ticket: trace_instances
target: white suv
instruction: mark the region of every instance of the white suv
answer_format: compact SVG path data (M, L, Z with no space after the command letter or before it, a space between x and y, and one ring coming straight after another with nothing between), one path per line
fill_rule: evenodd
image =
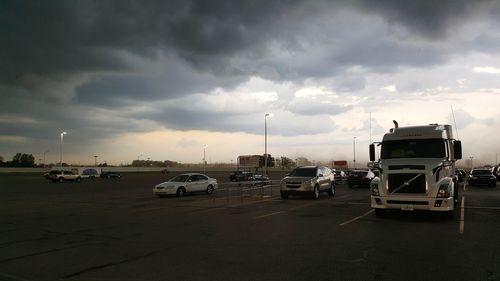
M334 174L330 168L322 166L302 166L295 169L283 179L280 184L280 193L282 199L286 199L290 195L302 195L306 194L311 195L313 199L317 199L319 197L319 193L326 191L331 196L335 196L335 185Z
M52 180L52 182L61 182L61 183L68 180L71 181L81 182L81 176L78 174L68 170L51 170L46 176L47 180Z

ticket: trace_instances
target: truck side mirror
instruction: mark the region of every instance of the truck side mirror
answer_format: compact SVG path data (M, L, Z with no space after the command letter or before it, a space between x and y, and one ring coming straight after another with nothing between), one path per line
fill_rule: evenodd
M462 150L461 141L455 140L454 143L454 158L457 160L462 159Z
M369 147L369 153L370 161L375 161L375 148L374 144L370 144Z

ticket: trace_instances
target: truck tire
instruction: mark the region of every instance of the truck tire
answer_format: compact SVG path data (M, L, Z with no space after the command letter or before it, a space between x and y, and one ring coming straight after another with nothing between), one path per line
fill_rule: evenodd
M386 210L384 209L377 208L373 210L375 210L375 215L378 217L384 217L386 213Z

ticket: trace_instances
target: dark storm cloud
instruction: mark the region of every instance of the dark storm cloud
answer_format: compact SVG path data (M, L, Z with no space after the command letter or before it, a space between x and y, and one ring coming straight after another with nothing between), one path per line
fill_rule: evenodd
M134 67L115 53L120 50L147 57L154 57L159 50L172 50L202 71L211 71L220 75L241 75L237 69L231 67L230 60L233 56L249 50L259 53L266 51L262 48L270 40L293 43L305 19L313 20L316 14L333 12L345 7L362 9L367 14L379 14L394 25L403 24L409 29L417 31L427 36L435 37L454 27L457 22L479 10L500 6L493 1L400 1L394 0L372 1L317 1L307 4L297 1L138 1L62 1L2 1L0 12L0 34L3 39L0 72L1 81L15 83L22 76L28 74L50 75L105 71L123 71Z
M182 105L162 114L138 116L121 112L136 102L148 103L195 93L207 93L216 88L234 87L252 75L261 75L276 81L288 80L300 82L306 79L341 75L346 67L360 65L374 71L392 71L400 66L427 66L446 61L450 54L459 50L446 44L447 35L453 34L469 18L493 18L500 5L497 1L370 1L275 1L261 0L235 1L231 0L209 1L202 0L138 1L129 0L117 1L6 1L0 1L0 89L2 113L11 116L13 122L0 124L1 134L51 139L60 129L79 130L82 141L130 131L148 130L132 122L138 120L166 120L164 124L176 129L204 129L216 131L240 131L239 116L211 111L204 114L193 114ZM498 35L481 34L468 48L480 44L485 45L482 50L488 52L497 51ZM364 88L366 82L362 77L334 83L339 91L357 91ZM391 27L404 27L408 32L403 34L403 43L397 41L399 34L386 30L383 24L371 25L372 17L381 19ZM444 42L444 47L410 44L412 36L428 41ZM355 16L345 25L335 19L345 11L351 11ZM38 120L41 124L14 124L19 116ZM90 105L115 110L112 117ZM311 41L312 46L324 44L324 48L310 49L302 41ZM244 131L254 132L250 119ZM284 52L290 56L279 57Z

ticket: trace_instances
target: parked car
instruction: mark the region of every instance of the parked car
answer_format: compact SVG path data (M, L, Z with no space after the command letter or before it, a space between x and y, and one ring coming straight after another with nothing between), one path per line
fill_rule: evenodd
M230 176L230 181L250 181L251 179L256 173L252 172L242 171L234 171Z
M330 168L322 166L302 166L295 169L283 179L281 180L280 189L281 198L286 199L290 195L311 195L313 199L318 199L320 192L327 192L331 196L335 196L335 186L334 175Z
M80 182L81 180L81 176L77 173L74 172L70 170L51 170L49 173L45 174L46 179L50 180L53 182L59 182L61 183L65 181L73 181Z
M180 197L184 196L186 193L197 192L206 192L207 194L211 194L218 188L218 184L216 179L208 177L207 175L196 173L188 173L184 174L181 174L173 178L166 182L161 183L155 186L153 189L154 194L161 197L168 195L176 195Z
M341 170L335 170L334 173L335 180L335 184L344 184L347 178L347 176L345 172Z
M107 172L102 172L100 176L102 178L121 178L121 175L115 172L110 172L111 171Z
M468 182L469 186L473 186L479 184L486 184L490 186L496 186L496 178L492 173L490 169L472 169L468 177Z
M457 168L455 171L455 176L458 181L459 182L463 182L464 180L464 176L461 171L460 172Z
M261 186L270 185L271 181L270 181L269 177L258 174L254 174L254 175L249 178L249 179L252 183L250 184L253 186L258 185L256 186Z
M370 170L353 170L348 174L347 181L348 187L358 186L361 187L370 187L370 182L375 178L375 174Z

